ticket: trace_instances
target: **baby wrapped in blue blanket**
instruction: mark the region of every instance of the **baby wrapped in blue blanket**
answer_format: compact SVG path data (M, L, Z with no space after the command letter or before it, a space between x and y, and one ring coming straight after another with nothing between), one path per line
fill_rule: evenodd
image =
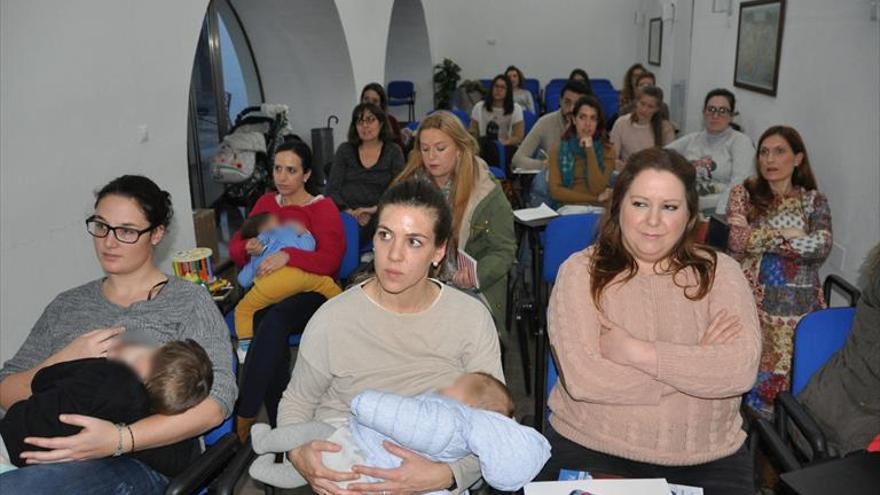
M485 373L470 373L462 375L452 386L436 392L409 397L369 390L361 393L353 399L351 406L352 415L347 424L339 429L320 421L285 426L272 430L265 424L254 425L251 437L254 450L259 456L249 470L253 478L276 487L293 488L307 484L285 457L283 463L275 463L275 453L284 453L312 440L325 440L340 444L344 448L338 453L325 452L322 457L326 467L339 471L350 471L354 464L390 469L399 467L401 459L389 453L383 446L384 441L389 440L438 462L453 462L473 453L479 458L483 477L488 484L501 491L516 491L534 478L550 457L550 446L546 439L534 429L520 425L512 419L513 403L509 392L502 382ZM378 481L363 476L359 481Z

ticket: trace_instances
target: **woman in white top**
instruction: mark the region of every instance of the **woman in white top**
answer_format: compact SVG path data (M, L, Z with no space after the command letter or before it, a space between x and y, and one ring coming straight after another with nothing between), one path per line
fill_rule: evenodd
M517 146L522 141L524 134L523 110L521 106L513 101L513 94L511 82L505 75L496 75L490 89L483 101L477 103L472 110L471 120L469 132L477 138L486 136L490 121L497 125L498 140L505 146Z
M735 95L727 89L714 89L707 94L704 103L704 130L686 135L665 146L679 152L694 165L697 171L697 188L700 198L700 209L705 213L725 214L730 189L734 186L742 184L752 171L755 148L750 138L732 127L731 123L735 114Z
M521 70L515 66L511 65L506 69L505 74L510 81L513 88L513 101L518 104L525 110L534 113L536 113L535 105L533 95L528 89L523 88L523 85L525 78Z

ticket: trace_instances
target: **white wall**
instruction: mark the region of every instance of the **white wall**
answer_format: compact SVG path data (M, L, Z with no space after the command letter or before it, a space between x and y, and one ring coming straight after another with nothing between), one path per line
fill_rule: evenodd
M424 3L434 63L448 56L461 66L463 79L490 78L501 72L509 65L516 65L530 78L538 78L543 87L551 78L566 78L574 67L586 69L591 78L608 78L618 87L628 66L637 59L638 36L633 17L639 0L541 0L425 0Z
M177 217L163 252L194 245L188 184L186 134L188 93L195 45L208 1L179 2L174 0L94 0L73 2L4 0L0 5L0 243L0 359L5 360L15 352L46 304L59 292L95 278L101 274L83 221L91 210L94 190L118 175L141 172L172 193ZM150 141L139 143L138 126L148 125ZM168 270L167 256L162 255L161 266Z
M378 82L384 85L384 78L386 71L386 47L389 37L389 25L392 14L392 7L394 3L400 3L393 0L372 0L366 2L362 0L335 0L344 31L350 55L356 89L358 93L355 98L359 97L360 90L367 84L374 82ZM417 3L421 0L403 0Z
M414 83L416 94L415 115L419 118L433 109L433 68L426 19L421 0L395 0L391 16L385 62L384 84L394 80L408 80ZM399 120L408 120L408 106L396 106L389 109Z
M346 36L335 3L323 0L233 0L234 5L248 34L260 72L267 102L289 105L292 127L306 142L310 142L310 129L325 126L329 115L338 115L340 124L335 127L334 138L336 146L345 140L352 109L358 98ZM370 27L364 24L361 29L365 31Z
M880 57L880 22L869 20L870 6L868 0L850 0L830 2L819 0L789 0L787 6L782 47L778 92L775 98L733 86L739 2L734 2L734 15L712 14L710 2L696 1L688 110L688 129L693 130L700 128L703 97L707 91L718 86L734 90L743 130L754 140L770 125L785 124L797 128L804 138L820 188L829 198L832 212L835 248L825 266L826 270L839 272L852 282L867 251L880 240Z

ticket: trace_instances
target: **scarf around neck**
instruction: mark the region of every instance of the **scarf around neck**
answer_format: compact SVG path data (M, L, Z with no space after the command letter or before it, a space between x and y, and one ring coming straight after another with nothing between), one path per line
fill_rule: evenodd
M559 154L559 165L562 178L562 185L567 188L571 187L574 181L574 169L576 156L584 159L585 163L588 161L586 151L581 147L577 136L561 140ZM593 149L596 156L599 169L604 173L605 167L603 156L603 147L600 139L593 139ZM585 179L587 174L587 167L585 167Z

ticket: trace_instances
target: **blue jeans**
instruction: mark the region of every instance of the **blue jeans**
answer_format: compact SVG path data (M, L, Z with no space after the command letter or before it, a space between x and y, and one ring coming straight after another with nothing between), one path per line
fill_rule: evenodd
M162 495L168 483L167 478L135 459L125 456L85 461L38 465L21 468L0 475L0 492L4 495L18 495L58 494L71 495L87 494L94 495Z

